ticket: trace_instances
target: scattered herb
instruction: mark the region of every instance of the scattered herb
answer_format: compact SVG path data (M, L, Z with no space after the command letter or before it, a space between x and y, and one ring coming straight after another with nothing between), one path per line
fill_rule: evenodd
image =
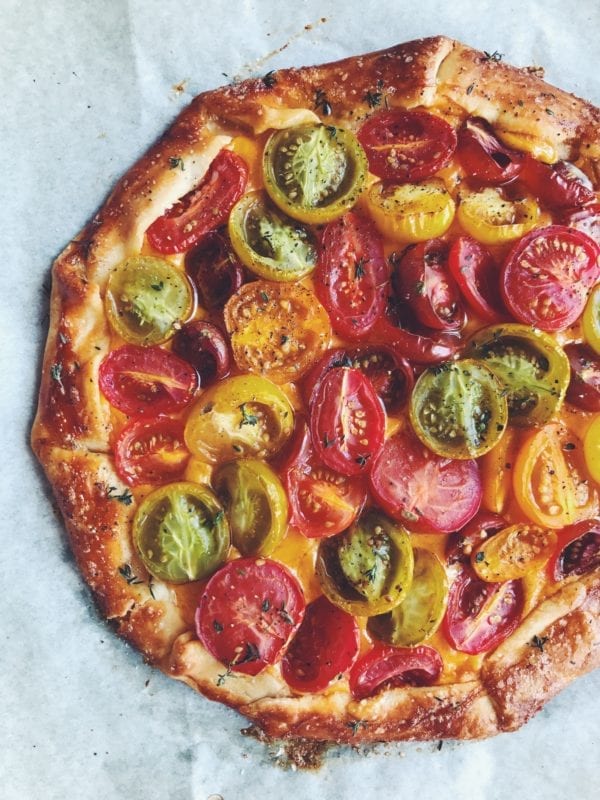
M164 283L163 281L159 281L159 282L155 284L151 284L151 288L155 291L161 291L164 287Z
M231 664L227 666L227 669L225 673L219 674L216 683L217 687L219 687L223 685L228 677L230 677L231 673L232 673Z
M491 53L484 51L484 57L483 61L492 61L497 63L502 60L504 54L496 50Z
M327 434L325 434L323 440L323 445L325 448L329 448L335 441L335 437L331 439L328 438Z
M469 95L471 94L475 87L475 83L471 83L467 88L466 90L466 94Z
M281 345L285 345L289 340L289 336L288 336L284 334L282 336L281 334L280 343Z
M242 415L242 419L239 425L240 428L245 425L249 425L253 426L257 425L258 421L258 417L254 414L248 413L246 410L246 403L242 403L239 407L241 411Z
M218 633L220 633L224 630L224 626L218 621L217 620L213 620L213 626L214 630Z
M475 561L478 563L484 562L485 556L484 552L478 552L475 557Z
M58 337L61 343L63 344L67 344L70 340L68 336L61 332L58 332Z
M224 517L224 512L223 510L219 510L215 515L213 519L213 527L215 527L219 525L222 521Z
M326 130L327 130L331 138L335 138L337 135L337 128L334 126L326 126Z
M576 445L572 442L568 442L563 445L563 450L568 451L572 451L576 449Z
M553 110L549 108L545 108L546 115L547 114L551 116L554 116L554 112Z
M236 444L232 444L232 449L237 452L240 453L242 452L242 448L240 445Z
M268 293L263 290L261 290L259 294L262 301L264 302L268 302L269 298Z
M292 625L294 624L293 620L283 605L280 610L279 608L279 613L281 617L287 624Z
M262 81L265 87L271 88L277 84L277 80L275 76L275 70L271 70L262 77Z
M133 573L131 565L127 563L123 563L118 569L119 574L124 578L128 585L137 585L145 583Z
M415 291L418 296L423 296L425 293L425 286L424 281L417 281L415 284Z
M121 494L116 494L118 491L117 487L109 486L106 494L107 498L116 500L122 503L127 506L131 505L133 501L133 496L129 489L125 489Z
M257 647L254 643L248 642L246 644L246 650L243 657L235 662L237 665L241 664L256 661L261 657Z
M368 90L364 98L369 106L371 108L375 108L381 104L382 96L382 92L378 91L374 91Z
M174 157L169 157L169 165L170 169L174 169L179 168L183 171L185 170L184 162L182 158L178 156Z
M347 727L351 729L353 735L357 735L356 734L360 727L366 727L367 722L363 720L355 720L347 723Z
M443 741L441 740L439 740L437 746L437 750L440 752L443 746Z
M369 582L373 582L375 578L377 570L377 564L375 563L372 567L362 573Z
M359 466L363 467L366 463L369 458L370 458L370 454L366 454L368 455L359 455L359 456L355 458L355 462L359 464Z
M262 603L261 607L263 612L268 612L270 608L270 602L268 598L265 598Z
M365 264L367 259L363 258L359 258L355 263L355 269L354 277L357 281L365 275Z
M52 365L50 370L51 378L61 384L62 378L62 368L63 370L62 364L56 363Z
M332 108L323 89L317 89L315 95L315 109L320 109L325 116L329 116L332 112Z
M541 636L535 635L529 645L541 651L539 652L544 652L544 647L549 638L548 636Z

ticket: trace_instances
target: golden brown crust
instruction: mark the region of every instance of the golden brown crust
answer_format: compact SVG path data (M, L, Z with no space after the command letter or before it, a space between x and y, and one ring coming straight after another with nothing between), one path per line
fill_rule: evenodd
M274 666L255 678L236 675L220 680L224 670L189 632L169 587L149 577L132 548L130 526L135 507L113 497L124 492L109 455L112 430L111 410L98 389L98 365L109 350L110 336L101 301L110 269L141 248L144 231L155 218L199 181L217 151L240 132L248 129L256 133L319 116L355 128L370 111L367 92L381 92L389 106L426 106L452 117L474 114L486 118L508 142L539 146L538 157L579 159L589 164L592 175L600 157L600 110L547 84L530 71L514 68L444 37L435 37L323 66L277 71L274 86L258 79L200 95L117 185L98 215L66 249L54 264L50 327L43 367L38 413L32 430L32 443L50 481L67 526L76 560L104 615L115 622L120 633L166 671L210 697L233 706L258 723L269 735L350 742L404 739L478 738L518 727L570 681L598 665L600 658L600 578L596 575L566 583L530 613L516 632L484 661L479 680L427 688L390 689L371 699L355 702L344 683L327 694L294 696ZM186 171L169 168L171 158L184 158Z

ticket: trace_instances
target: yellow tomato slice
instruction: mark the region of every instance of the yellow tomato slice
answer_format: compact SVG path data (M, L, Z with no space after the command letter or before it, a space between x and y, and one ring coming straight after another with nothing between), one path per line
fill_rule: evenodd
M516 240L535 227L540 217L540 209L534 198L528 197L512 201L506 198L499 189L489 187L480 191L463 194L457 212L457 218L464 229L477 240L488 245L500 244Z
M555 531L521 523L507 527L483 542L474 552L471 559L474 570L482 580L489 582L500 582L522 578L529 573L542 567L548 560L556 548L557 538Z
M515 497L524 514L533 522L547 528L558 529L595 515L599 510L598 493L585 478L583 464L581 442L563 426L555 423L546 426L524 438L516 460L513 481Z
M441 180L433 179L416 184L389 185L379 182L370 187L366 195L367 205L379 230L386 236L406 242L417 242L440 236L451 226L455 212L455 203Z
M592 423L588 429L584 438L584 455L587 468L589 473L595 482L600 483L600 417L597 417Z
M518 446L518 432L509 427L505 431L500 440L491 451L482 456L480 463L483 487L482 506L486 509L498 514L503 514L508 506L512 489L512 478L515 459Z

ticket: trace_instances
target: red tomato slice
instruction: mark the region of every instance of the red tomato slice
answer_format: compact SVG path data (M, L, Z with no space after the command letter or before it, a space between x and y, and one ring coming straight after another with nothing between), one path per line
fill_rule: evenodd
M335 679L342 676L355 662L359 652L360 642L359 628L355 618L334 605L326 597L322 596L307 606L303 622L287 650L282 662L282 675L291 688L299 692L318 692L323 690Z
M195 320L185 325L178 331L173 339L173 351L194 366L199 375L202 387L205 388L212 383L221 380L229 374L231 363L230 353L226 338L218 327L204 320Z
M378 343L385 344L391 347L395 353L411 362L426 365L439 363L450 360L456 353L460 346L460 340L446 334L441 334L436 338L414 333L404 329L393 321L391 315L387 314L378 320L373 330L373 340Z
M542 229L534 230L520 240L510 253L503 267L501 278L501 287L505 303L512 315L520 321L547 331L563 330L575 322L582 313L589 291L600 280L600 249L593 240L576 230L560 225L554 225Z
M329 371L320 385L311 408L311 435L317 454L327 466L343 475L352 476L368 471L373 460L380 451L384 441L385 415L383 405L368 379L357 369L338 367Z
M490 583L482 580L468 567L464 567L450 587L447 609L443 624L443 630L448 640L456 650L474 655L494 649L515 630L519 623L523 609L524 595L521 582L513 580L502 583Z
M435 684L443 670L443 662L441 656L434 648L424 645L408 648L383 645L377 645L359 660L354 666L350 675L350 690L356 701L375 695L379 689L390 686L426 686Z
M484 541L508 526L508 522L501 516L495 513L484 510L480 510L470 522L459 531L450 535L446 544L446 558L449 565L457 563L469 564L471 559L471 553Z
M279 563L263 558L244 558L231 561L211 577L202 595L196 614L196 630L199 639L211 654L233 671L255 675L267 666L276 662L298 629L304 616L305 602L301 587L291 573Z
M363 478L359 476L347 477L334 472L327 467L318 459L313 450L308 427L305 420L301 418L297 420L297 428L291 448L291 454L284 465L283 482L287 492L291 511L290 523L296 527L308 538L319 538L336 534L348 528L361 511L366 499L367 491Z
M457 154L459 160L469 176L473 177L485 184L500 185L508 183L515 179L521 171L523 163L523 155L504 146L494 134L488 122L480 118L471 118L466 120L459 132Z
M562 220L564 224L577 230L585 234L591 238L600 246L600 203L595 203L582 208L569 210L564 213Z
M385 258L381 239L372 222L354 212L348 213L327 225L323 233L318 263L314 276L316 293L330 315L334 330L340 335L353 340L366 336L385 307L389 273L389 267Z
M184 252L199 242L210 232L227 222L231 210L246 188L248 177L248 167L242 158L228 150L221 150L214 159L200 184L182 198L151 224L146 233L150 245L157 251L163 254L171 254Z
M567 401L587 411L600 412L600 359L592 349L584 344L568 344L564 348L570 363L571 375L566 397Z
M448 247L441 239L432 239L408 248L402 256L394 277L399 297L408 304L420 322L424 325L437 330L457 330L464 326L466 320L458 287L447 269Z
M457 283L467 303L474 313L483 321L490 323L497 323L503 321L506 317L506 313L502 311L499 295L499 270L488 250L480 243L468 236L460 236L453 243L450 249L448 263L449 271Z
M209 309L223 308L228 299L240 288L244 281L244 271L233 250L226 234L222 231L215 231L206 235L198 246L189 252L185 258L185 265L187 273L191 278L198 292L200 303L204 308Z
M557 582L573 575L581 576L600 568L600 520L593 519L583 521L563 529L558 534L558 545L555 555L550 561L548 567L550 576Z
M431 452L409 431L402 431L387 440L380 454L375 460L370 477L371 487L377 501L390 515L407 525L410 529L444 533L459 530L474 516L480 506L482 493L481 478L475 460L458 460L443 458Z
M121 431L115 445L115 466L120 477L131 486L142 484L156 484L174 481L182 476L190 456L184 442L182 421L167 418L137 419L132 421Z
M377 113L364 123L358 133L358 138L367 154L370 171L379 177L389 181L406 182L421 180L432 176L448 163L454 152L457 142L456 132L446 121L428 112L395 109Z
M583 172L569 162L558 162L552 165L548 165L535 159L530 156L526 156L520 179L532 193L536 195L543 203L551 208L571 208L593 202L596 198L591 181Z
M102 392L113 406L128 415L155 415L171 412L188 404L199 386L198 377L194 368L184 360L159 347L146 347L127 345L110 352L102 362L99 371L99 382Z

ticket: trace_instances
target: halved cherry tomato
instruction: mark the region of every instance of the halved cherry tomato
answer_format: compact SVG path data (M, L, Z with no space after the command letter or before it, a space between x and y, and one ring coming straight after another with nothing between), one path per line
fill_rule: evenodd
M370 475L371 488L376 499L391 516L404 522L413 530L423 530L431 532L450 532L461 528L474 516L480 506L482 489L477 463L472 460L454 460L437 456L429 450L409 431L402 431L387 440L380 454L376 459Z
M249 375L241 375L224 380L207 390L189 414L185 430L185 442L193 454L212 463L244 457L265 458L278 452L293 432L294 422L293 409L288 399L278 386L263 378Z
M434 648L424 645L408 648L403 648L381 645L377 645L363 656L354 666L350 675L350 690L355 700L361 700L374 695L383 688L403 686L427 686L435 684L443 670L443 660Z
M350 613L361 616L371 616L387 612L402 602L410 588L413 576L414 558L409 535L403 528L378 511L371 509L362 514L347 531L336 536L322 539L317 553L316 574L324 593L331 602Z
M600 248L588 237L574 229L563 226L554 225L533 232L523 238L510 253L502 270L501 287L505 303L510 312L520 321L547 331L563 330L575 322L583 311L589 291L600 279Z
M522 614L524 602L524 594L521 582L513 580L502 583L488 583L477 577L469 567L464 567L455 579L450 588L447 609L443 624L444 633L451 644L456 650L474 655L494 649L512 633L518 625Z
M499 377L508 393L507 397L510 422L519 426L541 425L548 421L560 407L564 399L569 380L570 369L568 359L563 349L547 334L524 325L507 323L482 329L476 333L470 341L466 354L471 358L482 361Z
M199 242L209 233L225 223L233 206L245 190L248 178L248 168L244 160L231 151L223 149L217 155L209 167L206 174L199 185L183 197L151 224L146 233L150 245L157 251L163 254L171 254L184 252Z
M323 690L335 679L346 673L355 662L359 652L359 628L355 618L329 602L326 597L322 596L307 606L304 619L282 660L282 675L287 684L297 692L318 692Z
M401 241L418 242L441 236L450 226L455 216L455 202L440 179L430 179L418 184L407 183L402 185L378 183L372 185L365 195L368 207L378 228L384 235Z
M302 222L318 224L330 221L341 215L355 204L365 186L368 165L365 153L355 136L349 130L318 124L308 124L280 130L272 134L265 147L263 159L263 173L266 190L275 204L291 217Z
M327 466L344 475L356 475L369 470L372 462L383 446L385 426L385 410L370 382L360 370L338 366L326 374L317 391L311 409L311 429L312 441L319 456Z
M583 333L587 343L597 355L600 355L600 285L597 285L592 291L586 304L582 320Z
M101 363L99 371L99 386L111 405L128 415L156 415L173 411L186 405L191 401L198 387L198 376L193 367L185 361L160 347L145 347L126 345L110 352Z
M514 467L514 463L519 447L519 433L517 429L509 426L498 443L486 454L480 459L479 464L481 471L483 486L482 506L488 511L497 514L502 514L506 512L512 497L512 471Z
M429 638L438 628L444 616L448 592L448 582L444 568L435 554L422 548L414 548L414 571L411 586L402 603L386 614L369 618L367 628L370 635L395 646L414 646Z
M175 583L184 583L206 578L225 562L230 545L229 527L221 505L209 488L193 483L173 483L156 490L146 497L137 510L133 523L133 540L141 558L149 572L159 579Z
M406 249L400 259L394 277L399 297L408 304L420 322L424 325L437 330L456 330L464 326L466 319L458 287L448 271L448 246L441 239L432 239Z
M453 243L449 251L448 264L449 271L459 286L463 296L473 312L481 319L489 324L499 322L507 315L503 309L498 290L499 270L488 250L473 238L466 236L459 236Z
M428 112L411 110L394 109L374 114L363 124L358 133L358 139L366 151L370 172L386 180L400 182L416 181L431 177L448 163L454 152L457 142L456 132L445 120Z
M500 439L507 425L508 409L501 381L482 363L468 358L428 368L417 381L411 397L409 411L411 423L416 434L426 446L438 455L461 459L476 458L491 450Z
M556 533L530 524L521 523L505 527L491 538L479 544L472 554L471 563L474 571L482 580L493 583L523 578L533 571L539 570L548 560L554 551L557 543Z
M361 511L366 499L366 487L364 481L360 476L348 477L332 471L319 460L314 452L310 437L310 432L304 418L298 418L295 440L292 445L292 452L283 466L283 481L286 488L291 509L290 523L296 527L308 538L319 538L336 534L348 528Z
M245 285L230 299L225 308L225 323L230 337L235 360L239 369L264 375L277 382L283 383L298 380L327 347L330 337L330 325L327 313L312 292L300 285L256 281Z
M323 234L318 265L315 275L315 292L329 313L335 331L346 338L359 339L367 335L384 310L389 276L389 267L385 258L381 239L371 221L353 212L349 212L326 227Z
M584 454L586 466L589 473L595 482L600 484L600 417L596 417L585 433L584 442Z
M480 118L469 118L463 123L458 135L457 157L469 176L474 178L483 183L498 185L509 183L518 176L522 168L523 154L504 146L494 134L488 122Z
M201 386L205 388L212 383L222 379L230 373L230 353L225 337L216 326L203 320L196 320L186 325L178 331L173 340L173 351L178 355L193 365L200 377Z
M596 199L591 181L585 174L573 164L563 161L550 165L544 163L530 156L525 156L523 167L519 177L521 182L547 206L551 208L570 208L592 202Z
M218 308L222 308L231 295L237 291L244 282L244 271L231 247L230 243L222 229L207 234L197 246L186 254L185 261L186 270L193 282L198 292L201 306L210 310Z
M316 244L313 234L296 220L289 218L272 204L263 192L253 192L243 196L234 207L229 218L229 233L233 247L241 261L255 274L264 279L284 282L298 280L312 271L317 264L317 253Z
M288 503L284 489L277 475L265 462L255 459L243 459L224 464L217 471L212 482L214 490L222 503L229 521L233 545L245 556L254 555L266 556L271 554L283 538L286 532L288 516Z
M184 442L182 422L168 418L144 418L133 420L123 428L116 441L114 449L116 471L120 477L131 486L162 483L180 478L183 474L190 456Z
M518 239L535 227L540 215L540 209L534 199L527 196L512 200L500 189L489 187L477 192L466 192L462 193L457 212L458 220L467 233L482 243L489 245L502 244Z
M563 224L573 228L585 234L594 240L599 247L600 245L600 203L594 203L581 208L565 211L561 220Z
M549 572L554 581L558 582L573 575L581 576L600 568L600 520L590 519L565 528L558 533L558 544L554 558L549 562Z
M145 256L135 256L128 259L113 270L110 274L106 290L105 302L108 319L117 333L128 342L141 345L159 344L169 339L174 333L177 327L191 315L194 305L194 297L188 281L183 273L164 260Z
M600 412L600 359L592 349L583 344L567 344L564 349L570 362L571 372L571 377L566 396L567 401L586 411Z
M444 334L440 334L435 338L410 332L401 327L394 318L393 314L386 310L386 314L376 322L372 332L372 340L379 345L386 345L392 348L394 352L412 362L419 364L435 364L447 361L455 355L460 346L460 342L457 338Z
M524 439L517 457L513 477L513 486L516 499L525 515L533 522L545 528L559 529L597 514L599 509L598 492L586 479L581 442L562 425L550 424L534 432Z
M506 520L498 514L480 510L475 516L463 529L449 536L446 545L446 558L449 566L457 563L469 564L471 555L476 548L489 538L507 526Z
M301 587L294 576L279 563L263 558L244 558L231 561L211 578L202 594L196 614L196 629L198 637L209 652L232 671L255 675L279 659L301 624L305 609L305 603Z

